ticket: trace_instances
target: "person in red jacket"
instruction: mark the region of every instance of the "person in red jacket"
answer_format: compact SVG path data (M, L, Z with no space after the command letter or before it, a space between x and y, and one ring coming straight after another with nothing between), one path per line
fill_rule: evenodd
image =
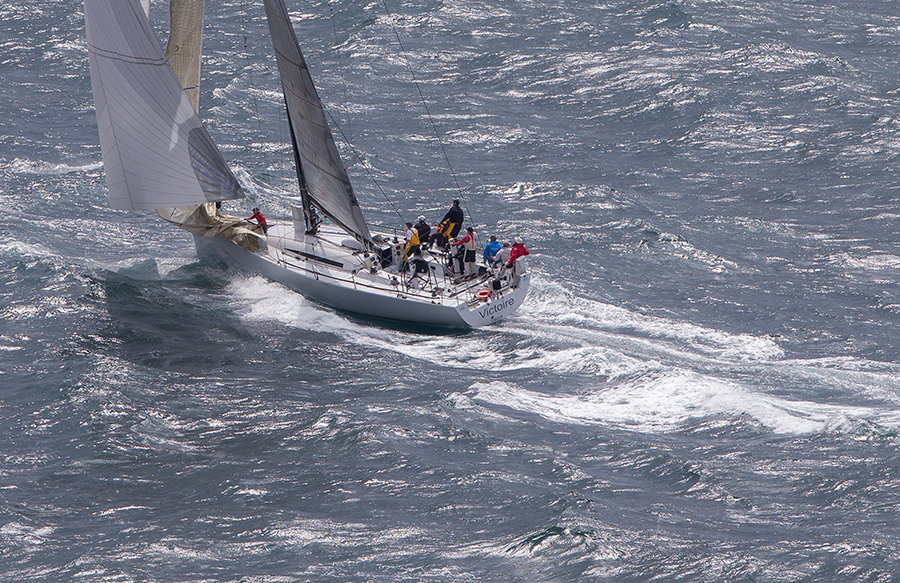
M464 252L464 271L466 279L471 279L475 277L477 273L476 264L476 258L477 256L475 248L476 244L476 235L473 227L467 227L467 234L463 237L451 243L453 247L463 246Z
M521 275L525 273L526 265L525 256L529 255L528 251L525 247L521 238L517 237L515 241L510 254L510 258L506 265L506 269L512 269L512 274L510 284L513 288L518 286Z
M264 216L260 211L258 207L252 209L254 214L246 220L256 220L259 225L262 229L264 234L267 234L267 222Z

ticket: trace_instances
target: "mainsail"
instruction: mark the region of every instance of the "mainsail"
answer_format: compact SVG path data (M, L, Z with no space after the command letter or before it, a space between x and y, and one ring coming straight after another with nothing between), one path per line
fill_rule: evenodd
M93 89L103 156L112 208L123 209L158 209L200 204L214 201L241 198L245 195L203 125L165 57L139 0L85 0L85 20Z
M332 134L328 126L324 110L301 52L283 0L265 0L267 17L281 78L295 151L298 160L301 188L306 187L307 191L303 201L310 200L335 222L362 242L372 244L372 239L339 154Z

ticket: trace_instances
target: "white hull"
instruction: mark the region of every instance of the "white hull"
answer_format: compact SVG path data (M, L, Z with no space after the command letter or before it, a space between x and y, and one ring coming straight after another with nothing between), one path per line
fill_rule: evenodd
M397 269L404 252L392 233L371 231L360 209L296 38L284 0L264 0L266 14L281 81L303 195L291 206L294 222L272 226L259 251L246 251L233 240L250 247L256 246L256 235L248 231L251 225L237 217L219 215L211 201L240 199L244 193L196 112L196 106L182 88L186 85L195 93L200 62L200 43L192 40L202 32L202 8L183 9L180 2L172 2L173 25L169 39L191 39L177 42L176 67L169 66L149 21L134 0L85 0L85 24L101 146L113 209L154 209L166 220L194 233L199 252L229 259L248 271L264 275L324 304L355 313L398 321L441 326L474 327L492 323L512 313L523 302L529 285L526 273L513 286L508 278L495 281L499 289L487 290L493 274L457 282L446 268L446 254L427 255L416 262L423 275L409 282L410 275ZM334 228L322 228L316 236L303 234L316 209L356 238ZM375 267L355 240L364 241L383 261Z
M342 231L322 229L318 235L301 235L295 239L293 229L287 225L274 225L269 229L267 249L249 253L238 245L217 237L194 237L200 255L227 258L247 271L261 274L321 303L341 310L384 319L420 324L455 327L477 327L492 323L512 314L523 302L529 288L529 274L523 272L516 288L511 288L505 278L501 290L491 292L490 299L482 300L477 297L478 292L487 289L493 277L489 272L478 279L459 283L446 276L437 256L426 255L432 267L429 280L418 279L415 286L405 285L409 275L399 273L394 264L373 274L365 268L363 254L340 244L348 241Z

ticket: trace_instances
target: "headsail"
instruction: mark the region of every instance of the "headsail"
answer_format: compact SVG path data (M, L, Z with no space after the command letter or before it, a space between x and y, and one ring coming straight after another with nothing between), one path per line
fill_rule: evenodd
M328 126L324 110L301 52L283 0L265 0L268 22L280 72L295 150L299 160L298 172L302 172L301 183L306 185L308 198L336 223L360 240L372 244L372 239L339 154L332 134Z
M200 204L213 201L242 198L244 194L203 125L166 59L139 0L84 0L85 20L93 90L112 209L155 209Z
M195 110L199 112L199 90L201 74L201 63L202 41L204 9L204 0L170 0L169 8L170 14L170 33L165 52L166 57Z

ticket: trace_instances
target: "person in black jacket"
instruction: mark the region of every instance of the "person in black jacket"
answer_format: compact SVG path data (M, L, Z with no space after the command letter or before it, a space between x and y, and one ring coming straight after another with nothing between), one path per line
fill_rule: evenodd
M415 228L418 233L419 240L423 245L427 245L430 240L431 231L431 227L427 222L424 216L419 216L418 221L415 225Z
M461 228L464 218L464 214L458 199L454 199L451 207L441 221L436 232L432 237L431 243L436 244L441 247L446 247L451 239L457 236Z

